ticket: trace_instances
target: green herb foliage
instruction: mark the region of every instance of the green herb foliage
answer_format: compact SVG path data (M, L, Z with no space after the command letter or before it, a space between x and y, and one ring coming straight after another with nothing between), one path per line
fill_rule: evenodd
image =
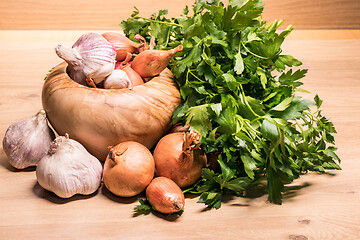
M157 212L157 210L153 208L148 200L139 198L138 200L139 200L140 205L138 205L135 207L134 208L134 215L135 217L141 215L148 215L151 211ZM181 216L183 214L184 210L180 210L180 211L173 213L176 215Z
M245 189L263 179L267 179L267 187L270 201L278 204L282 202L283 185L291 182L301 174L310 171L323 172L327 169L340 169L338 164L340 160L335 152L333 135L336 131L332 123L322 115L320 108L323 101L316 95L313 102L295 95L297 91L303 92L301 79L306 75L307 70L293 70L302 64L299 60L289 55L282 54L281 46L285 38L293 30L292 25L281 31L277 30L283 21L266 22L261 19L264 4L258 0L230 0L227 5L218 0L197 0L192 7L192 14L187 6L180 17L166 18L167 10L162 10L148 18L141 17L136 7L130 18L120 23L126 35L132 39L138 33L150 40L151 35L157 39L156 49L170 49L182 43L184 49L175 56L169 66L172 70L178 82L182 99L181 104L172 115L174 123L180 122L184 124L190 123L192 128L200 131L202 147L207 153L216 152L220 153L218 160L221 169L217 172L204 168L201 180L184 192L200 193L200 201L213 208L220 208L223 194L242 195Z

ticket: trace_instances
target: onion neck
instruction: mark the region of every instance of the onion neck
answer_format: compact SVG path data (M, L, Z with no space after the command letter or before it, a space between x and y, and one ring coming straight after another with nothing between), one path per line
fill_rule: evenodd
M190 132L185 132L184 135L184 139L182 147L182 153L180 157L184 160L186 159L188 161L194 161L193 154L195 149L200 149L200 142L199 144L200 135L198 131L194 130L193 130L189 133Z
M118 150L116 150L112 148L109 153L108 156L108 158L114 162L114 163L118 163L120 157L127 151L128 147L124 148L122 148Z
M173 203L174 210L181 211L179 210L183 210L184 206L184 205L181 201L177 201Z
M178 46L170 50L168 50L168 54L171 56L174 56L175 54L183 49L183 46L182 45L178 45Z

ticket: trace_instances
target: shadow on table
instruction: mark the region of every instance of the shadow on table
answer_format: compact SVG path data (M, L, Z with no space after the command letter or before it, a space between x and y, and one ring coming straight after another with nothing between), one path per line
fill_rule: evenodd
M98 190L93 193L89 195L83 195L77 194L69 198L62 198L56 195L55 193L48 191L40 186L38 182L37 181L34 185L33 190L34 194L41 198L45 199L53 203L58 204L65 204L71 202L80 200L84 199L88 199L94 197L100 191Z
M233 195L222 195L222 204L228 204L228 206L244 207L248 207L253 205L255 201L257 201L260 199L265 202L270 202L267 200L268 194L266 182L264 181L250 187L245 191L243 196L238 197ZM294 198L299 195L301 189L307 188L313 184L306 182L301 183L293 183L290 185L285 185L285 190L283 193L283 201L288 201ZM205 206L200 212L205 212L211 210L211 208ZM234 202L237 198L240 199L240 202ZM196 196L191 196L194 197Z
M109 199L115 202L123 204L131 204L137 201L138 201L138 199L142 197L143 198L145 197L143 193L141 193L132 197L120 197L114 194L107 189L104 184L103 184L101 188L101 193Z
M1 147L0 154L0 166L1 166L9 171L14 172L31 172L36 170L36 168L35 166L24 168L26 169L17 169L15 168L10 164L8 159L3 149Z

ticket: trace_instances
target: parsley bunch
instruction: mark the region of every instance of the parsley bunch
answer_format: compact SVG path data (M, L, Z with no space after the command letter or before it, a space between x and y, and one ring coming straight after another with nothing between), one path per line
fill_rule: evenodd
M182 101L173 114L174 123L190 124L192 128L200 131L202 148L208 153L218 153L219 172L203 168L202 177L193 187L184 191L200 194L200 201L210 207L219 208L223 194L241 195L246 188L266 178L269 201L281 204L284 185L291 182L302 174L311 171L323 172L327 169L340 169L338 164L340 160L335 152L333 135L336 131L333 125L321 112L322 100L316 95L313 102L295 95L297 91L306 91L300 88L307 70L292 70L303 63L289 55L282 54L281 46L285 38L293 30L292 25L281 31L277 30L283 21L266 22L261 19L264 4L258 0L230 0L227 5L218 0L198 0L193 5L191 15L187 5L181 16L174 18L166 18L167 10L161 10L149 18L141 17L137 8L130 17L121 23L125 34L133 39L136 34L144 35L149 41L151 36L155 36L157 49L171 49L182 43L184 49L175 56L169 66L172 70L179 85Z

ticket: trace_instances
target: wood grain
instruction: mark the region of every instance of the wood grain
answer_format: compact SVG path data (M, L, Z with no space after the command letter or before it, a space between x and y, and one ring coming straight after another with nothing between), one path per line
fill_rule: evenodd
M156 1L126 0L109 0L101 2L94 0L76 0L78 1L64 0L60 1L54 0L8 0L4 1L0 1L0 29L28 29L32 30L37 29L54 29L58 30L65 29L119 29L118 24L123 20L129 18L135 6L139 9L142 16L149 17L152 13L157 12L161 9L168 9L170 17L179 16L186 5L190 6L195 2L192 0L170 0ZM265 4L264 19L270 21L277 19L284 19L286 25L292 24L296 29L360 29L360 1L356 0L332 0L331 2L323 0L318 1L308 0L262 0Z
M10 166L2 148L0 150L0 239L8 240L17 239L146 239L200 239L294 240L329 240L360 239L360 121L360 78L360 56L358 50L360 46L359 31L295 31L290 39L283 44L284 53L292 55L301 60L309 71L304 81L304 88L312 92L304 97L311 98L316 92L324 100L323 113L333 121L337 130L336 141L343 171L330 171L326 174L309 173L286 187L284 203L280 206L268 203L266 192L262 186L249 190L247 197L227 198L220 210L206 210L202 204L196 203L199 198L187 198L184 214L180 217L153 214L134 217L132 209L138 204L137 197L129 198L116 197L103 187L90 196L75 196L69 199L61 199L41 188L36 180L34 168L23 171L16 170ZM2 139L8 126L12 123L33 114L41 108L41 100L40 95L44 77L49 69L61 62L54 52L54 47L60 42L70 45L83 31L0 31L0 135Z

